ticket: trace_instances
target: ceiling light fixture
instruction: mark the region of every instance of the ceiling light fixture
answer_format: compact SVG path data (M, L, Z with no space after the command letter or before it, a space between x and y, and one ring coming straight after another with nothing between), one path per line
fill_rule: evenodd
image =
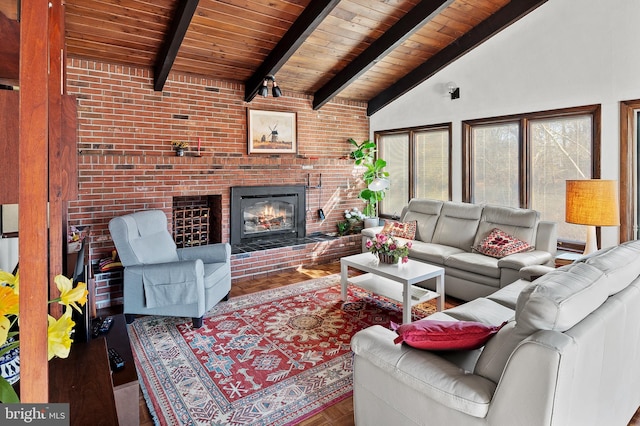
M267 79L265 79L264 78L263 83L258 92L259 95L263 97L267 97L268 94Z
M264 78L262 86L258 89L258 94L263 97L268 97L268 82L271 81L272 83L272 96L276 98L282 96L282 92L275 79L274 75L269 75Z

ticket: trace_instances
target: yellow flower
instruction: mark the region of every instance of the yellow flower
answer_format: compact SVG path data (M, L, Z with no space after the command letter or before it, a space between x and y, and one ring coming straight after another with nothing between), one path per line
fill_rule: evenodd
M51 360L55 356L62 358L67 358L69 354L72 342L71 335L75 323L71 318L71 312L68 307L66 311L58 320L48 314L48 360Z
M0 316L11 315L17 315L19 312L19 297L14 291L11 287L5 286L0 285Z
M11 326L11 322L9 320L6 316L0 316L0 346L4 345L4 344L7 340L9 330Z
M10 287L13 288L15 293L19 295L19 271L14 277L14 275L2 270L0 270L0 284L6 284Z
M86 288L86 284L81 282L74 288L71 280L63 275L57 275L54 279L60 293L59 303L67 306L71 306L81 313L82 311L77 303L79 303L82 307L86 303L88 292Z

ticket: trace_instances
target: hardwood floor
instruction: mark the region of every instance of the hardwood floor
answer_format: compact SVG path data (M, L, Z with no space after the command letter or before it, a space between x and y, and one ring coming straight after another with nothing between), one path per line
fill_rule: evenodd
M260 278L235 282L232 287L231 297L242 295L295 283L310 279L322 277L340 272L340 266L338 262L276 273ZM353 399L349 397L299 424L303 426L322 426L326 425L337 426L354 426L353 409ZM141 392L139 404L141 426L152 426L153 422L150 414ZM640 407L633 417L628 426L640 426ZM447 300L446 308L457 305L456 301Z

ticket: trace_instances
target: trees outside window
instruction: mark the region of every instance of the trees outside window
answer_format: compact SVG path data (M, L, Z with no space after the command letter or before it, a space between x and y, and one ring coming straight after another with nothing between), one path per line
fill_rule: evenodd
M565 223L565 181L571 179L588 179L600 177L600 105L588 106L464 122L463 160L464 176L463 200L476 203L489 203L534 209L540 211L542 219L557 222L559 239L562 244L579 247L579 243L584 241L584 227Z
M430 126L375 132L378 149L378 155L387 162L386 170L389 172L390 188L380 206L380 215L384 217L397 217L411 198L427 198L449 200L451 196L451 124L446 124Z

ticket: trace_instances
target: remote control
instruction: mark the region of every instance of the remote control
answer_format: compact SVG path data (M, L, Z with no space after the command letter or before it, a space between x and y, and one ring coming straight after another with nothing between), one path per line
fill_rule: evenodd
M102 319L100 318L95 318L92 322L92 336L93 338L97 338L98 337L100 333L100 329L102 324Z
M100 327L100 333L107 333L113 324L113 317L111 316L107 316L103 321Z
M116 350L112 348L108 348L108 354L112 372L113 371L117 371L123 368L125 364L124 360L122 358Z

